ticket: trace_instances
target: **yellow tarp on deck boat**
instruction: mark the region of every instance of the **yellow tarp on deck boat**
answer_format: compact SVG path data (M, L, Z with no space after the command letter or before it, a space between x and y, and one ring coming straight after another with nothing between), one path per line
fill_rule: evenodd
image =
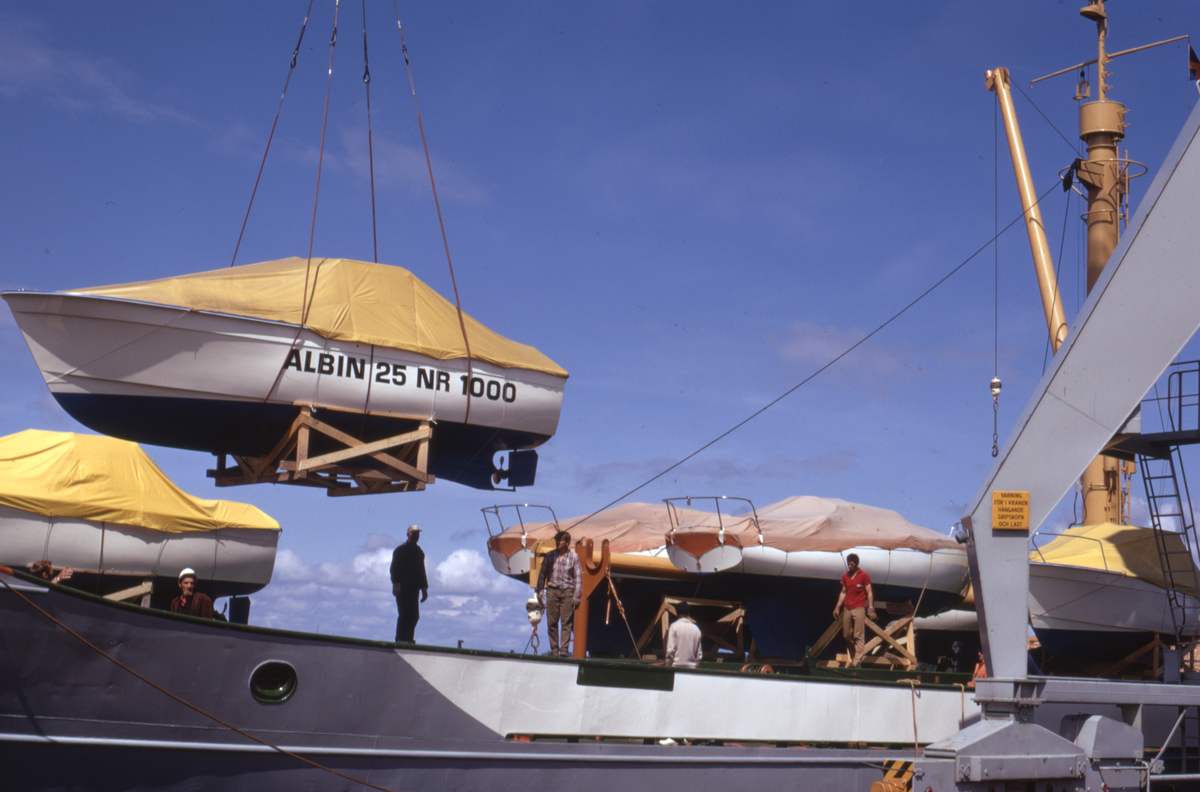
M1117 572L1165 587L1164 577L1153 531L1148 528L1107 523L1073 527L1029 555L1031 561L1082 567ZM1184 551L1181 537L1169 532L1166 536L1169 550Z
M299 324L326 338L369 344L409 351L439 360L467 358L456 307L404 268L345 259L314 258L310 269L307 259L295 257L144 282L69 290L73 293L100 295ZM504 367L538 371L565 378L568 373L538 350L499 335L463 313L472 358Z
M280 530L279 524L260 510L247 504L196 498L180 490L135 443L108 437L34 430L30 430L0 438L0 505L48 516L74 518L134 526L168 532L205 531L224 528Z

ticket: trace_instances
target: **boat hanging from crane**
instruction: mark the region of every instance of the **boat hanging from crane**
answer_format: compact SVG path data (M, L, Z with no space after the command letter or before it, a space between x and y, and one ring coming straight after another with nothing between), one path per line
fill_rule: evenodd
M219 486L266 481L324 486L332 495L422 489L437 477L484 489L532 485L536 471L536 448L556 432L567 372L537 350L505 338L465 315L461 326L457 308L403 268L350 260L291 258L151 281L50 293L4 292L51 394L71 416L100 433L139 442L232 456L237 464L210 472ZM504 451L510 452L504 469L493 460Z

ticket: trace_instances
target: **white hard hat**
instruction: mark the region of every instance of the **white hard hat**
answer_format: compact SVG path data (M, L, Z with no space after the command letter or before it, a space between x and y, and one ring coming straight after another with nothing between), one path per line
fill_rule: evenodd
M189 576L196 578L197 576L194 570L190 568L184 568L180 573L177 580L181 583L184 577Z

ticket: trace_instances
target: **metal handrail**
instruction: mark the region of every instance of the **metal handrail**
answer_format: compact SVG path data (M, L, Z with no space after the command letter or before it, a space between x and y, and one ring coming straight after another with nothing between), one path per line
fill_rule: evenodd
M675 531L681 528L681 521L678 514L676 503L684 500L690 509L693 500L713 500L715 504L719 530L718 535L719 544L724 545L725 529L723 517L720 507L720 502L726 500L741 501L748 505L751 511L753 524L758 536L759 545L765 543L755 506L750 499L734 496L723 496L687 496L663 499L667 507L671 528L668 534L668 538L673 538Z
M1083 536L1049 531L1043 532L1039 530L1031 538L1031 540L1043 535L1048 536L1067 536L1074 539L1084 539L1095 542L1100 546L1105 571L1111 571L1108 567L1103 541L1092 537ZM1055 563L1047 561L1041 551L1041 547L1035 544L1034 549L1040 558L1042 563Z
M522 546L528 548L528 537L525 527L525 522L520 509L545 509L549 511L557 533L560 529L559 522L554 511L549 505L527 504L513 504L497 505L481 508L485 521L485 526L489 534L489 538L493 538L506 530L500 509L512 509L516 511L517 525L520 529L522 538ZM490 513L496 518L500 529L497 534L493 534L488 517Z

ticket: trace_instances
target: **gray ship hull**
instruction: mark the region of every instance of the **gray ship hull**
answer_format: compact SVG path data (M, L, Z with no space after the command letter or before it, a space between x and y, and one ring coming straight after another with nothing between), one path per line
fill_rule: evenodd
M921 744L945 738L979 717L972 697L951 686L924 683L914 693L907 684L836 681L548 658L420 647L293 633L196 619L129 606L3 574L0 589L0 759L7 789L284 790L363 789L359 781L392 790L524 790L535 784L565 784L576 790L661 791L666 785L761 789L808 784L865 788L882 777L882 761L912 759L914 716ZM284 702L270 703L255 698L251 678L265 663L295 669L294 691ZM721 744L662 746L656 740L667 737ZM280 753L273 745L350 777L353 781ZM194 710L156 688L155 684L195 706ZM223 724L230 724L269 744L257 742Z

